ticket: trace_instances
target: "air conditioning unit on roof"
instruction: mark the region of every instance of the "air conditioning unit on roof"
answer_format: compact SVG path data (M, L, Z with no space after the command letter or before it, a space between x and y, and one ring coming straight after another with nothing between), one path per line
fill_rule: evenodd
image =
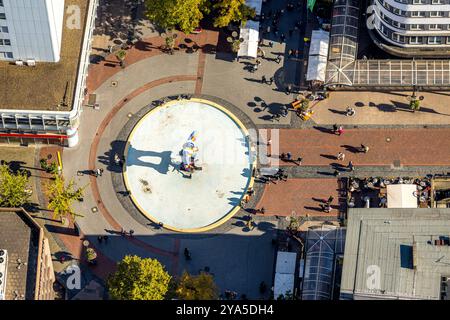
M33 59L28 59L30 60L26 60L27 65L30 66L36 66L36 61Z

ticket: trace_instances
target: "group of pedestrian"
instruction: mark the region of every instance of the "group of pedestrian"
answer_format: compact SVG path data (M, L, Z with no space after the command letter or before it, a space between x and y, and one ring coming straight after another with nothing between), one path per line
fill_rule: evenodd
M344 129L342 125L338 126L339 125L335 124L333 126L333 133L339 135L339 136L343 134L344 133Z
M323 211L327 213L331 212L332 209L331 204L334 199L334 197L330 195L330 197L325 202L320 204L321 207Z
M287 162L292 162L298 165L302 164L301 163L303 158L301 157L297 157L297 159L295 159L293 158L291 153L289 152L285 153L282 153L280 156L280 160Z
M333 133L338 135L341 136L344 132L343 126L339 126L336 124L334 124L332 129ZM361 144L360 147L356 148L357 152L366 153L368 153L370 148L367 145ZM340 161L344 161L345 159L345 155L343 152L339 152L336 156L336 160ZM355 171L354 165L352 161L349 161L348 165L346 166L347 170L351 171ZM335 169L334 173L335 177L340 175L340 171L336 169Z

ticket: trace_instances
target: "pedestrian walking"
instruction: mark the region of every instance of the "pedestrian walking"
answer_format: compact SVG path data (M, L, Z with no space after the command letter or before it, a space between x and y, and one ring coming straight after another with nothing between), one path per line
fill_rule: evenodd
M331 204L334 199L335 198L331 195L330 195L326 202L327 204Z
M260 54L262 58L265 58L265 51L261 49L258 50L260 50Z
M102 176L103 172L103 169L99 168L101 169L96 169L95 172L95 176L97 177Z
M260 213L264 215L265 213L265 209L263 206L259 211Z
M271 85L273 84L274 78L275 77L271 77L269 80L268 84Z
M129 231L129 236L132 237L133 237L134 231L135 230L131 229Z
M341 136L344 132L343 126L339 126L338 130L337 131L338 135Z
M354 116L356 112L354 108L350 107L347 107L346 112L346 116Z
M287 161L291 161L292 157L291 153L289 151L288 153L287 151L286 156Z
M354 166L352 161L349 161L349 162L348 166L347 166L350 171L354 171Z
M285 42L286 37L284 36L286 35L282 34L280 36L281 42Z
M189 248L185 248L184 251L184 255L186 260L191 260L191 254L189 250L187 249Z
M272 48L273 48L273 42L271 41L269 41L269 47Z
M319 204L322 210L323 211L327 213L329 213L331 210L331 205L328 203L321 203Z
M286 95L292 94L291 93L291 89L292 89L291 85L289 85L287 86L286 87L285 91Z
M334 124L333 127L333 133L336 134L338 129L338 125L336 124Z
M345 154L341 152L339 152L336 157L336 159L340 161L344 161L345 159Z
M97 239L99 243L101 243L103 239L103 237L102 236L98 236Z
M278 55L275 60L278 65L281 61L281 57Z
M114 163L118 166L122 166L122 160L121 160L119 155L116 153L115 152L114 159Z
M360 152L367 153L369 151L369 147L362 144L361 145L360 150L362 151Z
M267 144L267 146L271 146L272 142L272 140L270 139L268 139Z
M253 223L253 219L250 215L249 218L247 221L247 225L248 229L252 230L254 228Z
M340 176L340 171L336 169L335 169L333 173L334 176L336 177Z
M258 59L256 59L256 64L257 66L261 65L261 61Z
M106 244L108 240L108 237L109 236L105 235L104 234L103 239L105 242Z
M261 79L261 83L263 83L263 84L267 83L267 80L265 75L262 75Z

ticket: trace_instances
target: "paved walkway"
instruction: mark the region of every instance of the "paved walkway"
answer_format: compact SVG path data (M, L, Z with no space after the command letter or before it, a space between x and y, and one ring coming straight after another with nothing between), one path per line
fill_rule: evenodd
M161 261L172 274L176 275L187 269L194 273L208 265L216 276L221 290L230 289L254 298L258 297L258 286L261 281L271 284L273 251L265 250L255 255L251 255L255 247L262 247L263 243L270 244L276 232L276 223L268 225L263 220L254 231L245 230L243 221L238 221L230 231L223 234L175 235L164 230L155 230L150 222L146 225L137 221L122 207L112 186L109 162L111 158L111 150L121 142L116 140L118 133L133 114L152 101L172 94L191 92L204 93L204 73L209 69L208 60L209 54L200 50L191 54L176 52L173 56L151 51L142 52L135 48L129 51L125 68L109 66L104 63L91 66L88 80L90 93L96 93L100 110L86 108L82 115L80 131L80 143L76 148L66 149L63 155L65 177L73 176L79 185L90 184L82 203L77 203L77 210L85 216L76 222L84 234L108 260L118 261L126 254L135 254L145 257L154 257ZM96 178L85 175L76 175L76 171L103 168L105 172L102 177ZM183 247L189 247L195 257L188 265L182 258ZM215 40L217 35L205 32L198 36L197 42ZM221 243L220 255L225 255L229 258L216 260L217 248L216 243ZM97 235L108 235L109 239L107 243L97 243ZM134 230L134 237L119 235L122 228L126 231ZM256 270L256 264L260 264L264 261L268 262L267 267ZM236 270L231 280L226 277L230 270ZM73 251L80 244L72 242ZM243 236L248 239L248 244L244 245ZM223 92L219 96L227 99ZM253 237L247 238L248 231ZM158 39L151 39L152 44ZM112 267L104 266L109 271ZM112 56L107 59L116 59Z
M341 137L330 133L328 129L320 127L313 129L282 129L279 134L280 138L279 153L291 152L294 158L303 157L302 165L325 166L338 162L334 158L338 152L342 152L347 156L342 164L347 165L349 160L353 161L356 166L372 166L393 165L395 161L400 161L400 165L407 166L411 165L430 166L450 166L450 128L432 129L346 129ZM362 144L367 145L370 149L367 154L355 152L355 148ZM287 165L296 165L292 163L283 163Z
M120 68L114 54L89 68L88 92L97 94L100 111L85 107L81 118L80 143L76 148L66 149L63 155L64 174L67 178L74 177L79 185L89 185L84 201L77 204L77 210L85 216L77 221L81 231L101 253L105 261L118 262L126 253L159 259L174 276L185 270L195 273L207 266L214 273L221 289L234 290L251 298L258 298L258 286L261 281L272 284L273 252L270 242L275 235L279 222L272 217L258 216L256 229L245 230L245 222L237 218L232 219L232 229L222 234L179 235L156 228L150 223L144 224L133 218L122 206L112 185L111 166L112 151L125 142L117 140L118 134L133 115L152 101L168 95L193 92L215 96L226 100L240 108L258 125L274 125L270 120L273 114L279 113L283 104L291 102L294 96L283 93L285 81L293 81L298 70L285 63L279 65L270 60L286 50L285 44L277 42L272 51L266 48L266 58L256 73L248 73L245 63L232 62L230 54L214 52L218 37L217 32L204 31L200 34L189 36L190 41L204 48L190 54L178 49L174 55L162 54L158 48L164 41L159 37L147 38L128 51L125 61L125 68ZM414 123L409 117L423 117L422 112L411 115L406 112L396 111L402 117L387 117L370 122L376 116L362 116L366 107L357 107L357 116L349 118L328 110L325 104L333 102L345 109L349 100L341 93L333 93L332 98L321 102L315 108L315 121L320 124L314 129L284 129L280 131L280 152L291 152L294 157L304 157L303 166L328 168L335 161L332 157L340 151L347 153L346 163L352 159L356 166L376 167L398 165L450 166L450 129L349 129L340 137L331 134L319 123L330 124L337 122L344 124L395 124L405 117L405 124ZM266 208L267 215L290 215L294 209L298 215L324 216L318 210L320 201L331 195L335 197L333 216L338 217L338 187L336 178L319 179L316 173L305 179L290 179L286 182L268 185L258 206ZM80 170L90 170L96 168L106 169L104 175L98 178L75 174ZM80 253L80 238L68 240L67 248ZM358 154L351 151L362 143L366 144L371 148L368 154ZM191 250L194 260L186 262L181 253L186 246ZM277 78L271 86L260 83L261 75ZM286 127L291 124L291 113L277 123ZM108 243L96 243L97 235L109 235ZM189 44L184 35L179 34L176 45ZM113 263L104 262L104 277L112 268ZM120 235L121 229L134 231L134 237ZM426 111L427 103L431 98L426 97L422 111ZM261 105L261 99L267 103L267 109ZM344 122L356 120L361 123ZM332 115L327 121L327 112ZM448 117L440 115L439 119Z
M289 216L294 215L316 217L333 217L337 219L342 213L346 206L338 200L341 192L337 179L317 179L288 179L288 181L280 181L275 184L271 183L266 186L263 196L257 206L258 210L264 207L266 215ZM320 204L326 201L331 196L335 197L331 204L332 210L329 214L322 211Z
M409 109L409 104L407 97L412 93L404 92L383 93L379 92L351 92L341 91L339 92L331 92L329 98L319 102L314 108L314 114L312 118L317 124L333 124L337 122L347 125L444 125L450 124L450 108L449 104L444 102L450 98L450 93L446 92L430 92L418 93L419 96L424 96L424 100L421 103L421 110L414 113ZM356 112L355 116L349 117L345 116L345 111L348 106L355 108Z

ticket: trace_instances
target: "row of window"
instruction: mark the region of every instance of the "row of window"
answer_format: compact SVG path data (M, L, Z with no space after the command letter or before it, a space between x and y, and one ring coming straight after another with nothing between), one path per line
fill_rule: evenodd
M399 3L406 4L431 4L442 5L450 3L449 0L393 0Z
M11 52L4 52L0 51L0 60L1 58L8 59L13 59L13 53Z
M423 18L427 17L428 18L436 18L449 17L450 12L446 11L405 11L395 7L383 0L378 0L387 10L396 15L404 17Z
M385 36L398 43L405 44L417 45L422 44L439 45L446 44L450 45L450 36L406 36L398 34L383 26L381 26L381 31Z
M0 39L0 47L1 45L10 46L11 44L11 43L10 39Z
M416 30L414 31L421 30L450 30L450 24L404 24L390 18L382 13L380 15L383 20L384 21L390 25L399 29L408 30Z

